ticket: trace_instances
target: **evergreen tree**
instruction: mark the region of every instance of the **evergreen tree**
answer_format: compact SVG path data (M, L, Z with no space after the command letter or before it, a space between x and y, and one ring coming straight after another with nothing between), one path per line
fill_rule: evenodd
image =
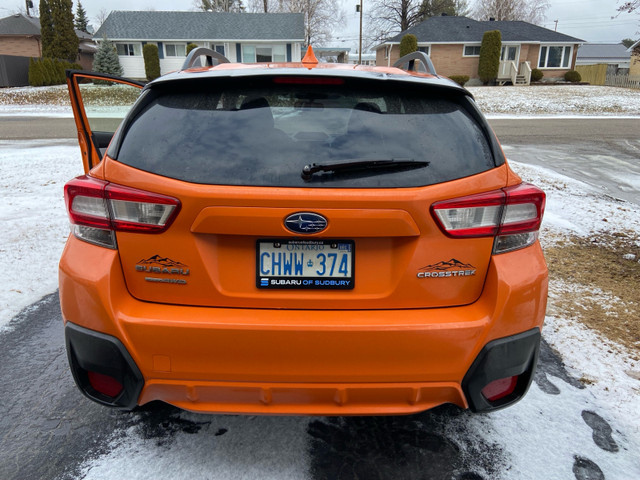
M74 20L71 0L40 0L40 10L41 36L43 57L63 59L73 62L77 59L79 41L74 29Z
M88 19L86 15L86 12L82 5L80 1L78 1L75 18L74 23L75 28L83 32L88 33Z
M119 59L114 44L105 37L100 44L99 48L94 57L93 68L94 71L118 76L123 76L123 70L120 64Z
M72 9L72 0L50 0L55 7L52 10L52 14L54 26L54 30L56 37L56 43L58 43L58 55L54 58L64 59L73 62L77 60L78 52L79 40L75 32L74 23L74 17Z
M39 9L40 17L42 52L42 57L53 57L54 41L54 33L53 22L49 0L40 0Z

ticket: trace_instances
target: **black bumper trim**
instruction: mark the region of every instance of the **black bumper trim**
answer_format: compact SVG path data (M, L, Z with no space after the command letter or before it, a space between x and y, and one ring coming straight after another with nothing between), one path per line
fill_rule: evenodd
M65 337L68 359L75 382L84 395L95 402L108 406L128 410L135 408L140 394L144 385L144 379L139 369L123 344L115 337L81 327L68 321L65 326ZM91 385L88 378L88 370L116 378L124 387L121 393L115 398L109 397L95 390Z
M510 405L518 401L526 394L533 378L538 358L541 336L539 328L535 328L528 331L508 337L497 339L488 343L480 352L466 374L462 382L462 388L470 407L473 412L484 412L499 409ZM495 380L518 375L518 380L514 391L505 397L493 402L488 401L481 392L486 385Z

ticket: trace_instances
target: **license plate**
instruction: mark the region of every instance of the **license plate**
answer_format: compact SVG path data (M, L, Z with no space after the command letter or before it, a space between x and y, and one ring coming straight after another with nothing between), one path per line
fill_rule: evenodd
M299 240L285 239L283 240L261 240L257 241L256 266L256 284L258 288L265 289L354 289L354 242L350 240Z

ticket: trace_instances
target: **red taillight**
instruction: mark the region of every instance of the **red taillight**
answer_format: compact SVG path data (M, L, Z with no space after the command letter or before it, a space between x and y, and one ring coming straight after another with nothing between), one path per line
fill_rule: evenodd
M151 192L131 188L90 177L85 175L72 180L65 185L65 200L74 234L80 239L100 245L115 248L115 239L112 232L121 231L144 233L160 233L166 230L174 220L180 208L180 201L174 198Z
M121 383L113 377L95 372L89 370L87 373L90 385L96 391L109 397L115 398L122 392L123 388Z
M487 385L482 389L482 393L488 401L493 402L505 397L514 392L517 385L518 376L512 376L493 381Z
M544 212L545 198L544 192L533 185L524 183L519 185L488 192L435 203L431 207L433 216L444 233L454 238L496 237L494 253L502 253L529 245L536 240Z

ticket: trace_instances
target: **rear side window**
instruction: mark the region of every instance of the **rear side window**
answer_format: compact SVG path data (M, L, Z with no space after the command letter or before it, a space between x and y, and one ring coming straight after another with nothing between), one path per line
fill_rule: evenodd
M168 85L150 92L123 134L117 155L118 161L152 173L189 182L207 184L292 187L365 188L380 187L413 187L434 184L476 174L496 166L483 129L468 110L459 94L446 95L441 92L422 91L399 83L338 81L327 84L280 84L275 78L255 84L255 80L236 80L232 83L212 79L209 85L195 84L177 92ZM423 162L418 168L377 169L317 174L305 181L300 174L306 165L328 165L369 160Z

